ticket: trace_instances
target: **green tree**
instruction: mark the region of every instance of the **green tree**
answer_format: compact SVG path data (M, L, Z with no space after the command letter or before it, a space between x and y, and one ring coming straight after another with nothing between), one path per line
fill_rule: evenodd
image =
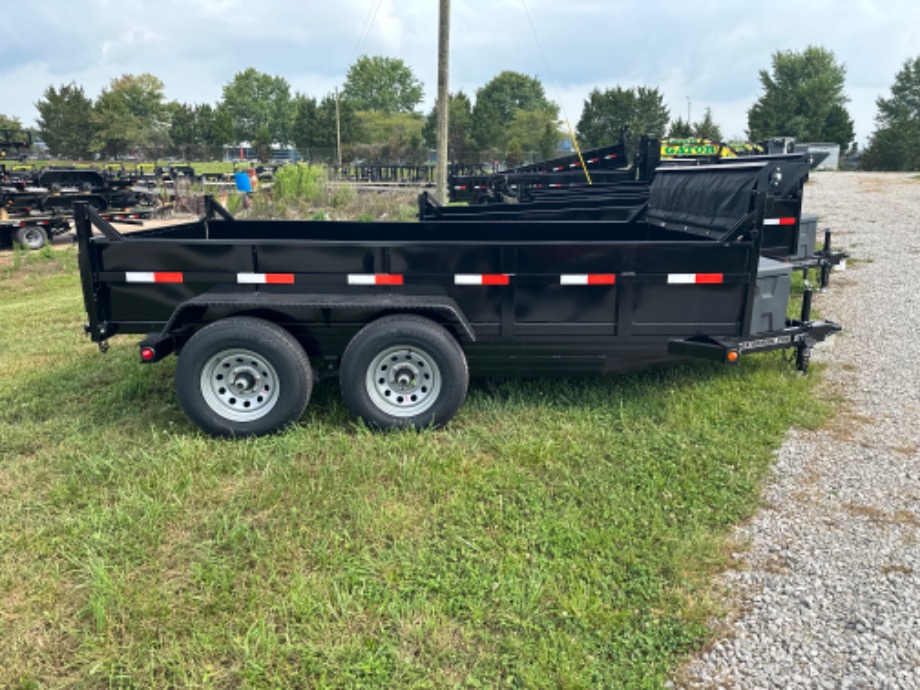
M672 121L669 128L667 136L670 138L680 139L694 137L694 132L693 125L688 121L684 121L679 115L676 120Z
M761 69L759 76L764 92L748 112L748 137L754 141L780 136L791 136L802 142L837 142L846 151L854 137L853 122L846 110L847 97L844 92L846 70L843 64L838 64L832 51L820 47L810 46L801 52L789 51L776 51L772 57L772 73Z
M309 150L317 145L317 101L313 98L299 93L294 96L293 109L294 114L291 132L291 140L296 149L305 156L309 157Z
M555 154L562 138L554 112L540 111L518 110L506 130L509 140L516 140L523 152L535 154L537 160L552 158Z
M91 100L85 96L83 88L72 82L57 89L50 85L45 91L42 98L35 104L39 114L37 123L42 139L48 147L51 154L76 159L87 158L90 152L94 133L92 123L93 104Z
M336 100L334 94L328 94L317 104L316 121L316 137L314 141L314 145L330 152L328 160L335 161L336 133ZM339 99L339 115L341 127L341 137L343 148L357 143L360 125L355 107L350 100Z
M448 158L451 163L469 162L473 152L472 125L472 105L468 96L461 91L450 95L449 104ZM429 113L425 121L423 132L424 140L428 147L436 148L437 116L437 102Z
M630 151L637 150L639 141L642 135L657 137L663 137L669 121L669 110L664 104L662 95L657 88L641 87L625 89L619 86L602 92L596 88L591 92L585 102L581 117L577 126L578 135L582 148L593 148L612 144L618 141L621 126L629 126L628 145Z
M266 157L273 143L286 144L290 142L290 130L294 113L289 83L283 77L266 74L250 67L234 76L233 80L223 87L223 99L221 105L229 115L233 124L235 134L237 141L249 141L258 148L260 157Z
M349 68L342 94L343 99L351 101L357 111L377 111L389 114L399 112L413 112L424 96L422 83L418 81L411 69L400 59L366 55L361 57Z
M0 140L4 140L7 136L14 141L25 141L25 134L20 120L16 117L12 117L0 114ZM17 149L13 148L9 150L5 149L0 149L0 159L6 159L16 154Z
M170 102L166 107L169 113L169 136L172 148L187 160L191 160L201 143L201 137L196 116L195 108L184 103Z
M21 120L17 117L12 117L0 114L0 130L7 130L12 133L21 131L22 127Z
M201 105L199 111L199 118L204 143L213 156L220 158L223 153L223 147L237 143L231 115L221 104L214 108L208 105Z
M692 129L692 135L699 138L708 139L718 142L722 140L722 133L720 127L713 121L711 110L708 106L705 110L703 119L693 124Z
M493 149L506 150L509 137L508 128L518 111L532 111L550 113L554 121L558 116L558 106L547 99L542 83L535 77L530 77L514 71L504 71L495 77L477 91L475 104L472 110L472 137L481 151Z
M876 129L870 137L869 143L860 160L862 168L873 170L920 170L920 56L907 60L896 76L889 98L879 97L876 101L878 111L876 117Z
M163 83L155 76L148 74L135 75L126 74L111 81L108 87L104 88L96 102L92 117L95 130L92 142L92 149L112 157L120 155L137 148L152 150L157 154L168 144L168 110L163 102Z

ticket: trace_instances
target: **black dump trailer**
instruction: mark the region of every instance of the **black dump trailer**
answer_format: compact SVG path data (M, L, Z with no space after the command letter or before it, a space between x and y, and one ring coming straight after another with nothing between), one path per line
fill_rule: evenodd
M88 334L103 348L111 336L142 333L138 359L147 364L177 353L176 395L190 418L208 433L230 437L271 433L299 419L317 377L338 375L343 399L354 414L375 428L439 426L449 421L464 402L469 375L568 375L620 371L697 357L735 365L746 353L791 348L804 371L813 345L841 328L835 323L810 319L810 292L805 293L800 318L787 319L790 267L760 257L766 195L776 180L768 164L673 170L656 177L649 189L648 212L643 220L428 221L397 223L237 220L209 198L206 215L198 221L122 235L86 205L77 206L76 221Z

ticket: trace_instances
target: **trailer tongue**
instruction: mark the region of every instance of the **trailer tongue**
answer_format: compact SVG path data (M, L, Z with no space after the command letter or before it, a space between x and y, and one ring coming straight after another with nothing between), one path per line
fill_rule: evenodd
M647 213L602 220L578 221L542 218L538 207L532 220L442 218L414 223L373 223L237 220L211 199L206 216L199 221L122 235L85 204L76 210L81 273L90 337L101 345L118 334L144 334L139 359L149 364L177 352L176 392L188 416L213 435L252 435L275 432L300 418L316 377L338 375L344 400L353 413L375 428L439 426L449 421L464 402L469 375L562 375L621 371L694 357L736 364L746 353L793 348L804 371L811 347L841 328L832 322L811 321L809 292L799 319L786 319L791 266L762 262L760 248L767 195L777 180L775 163L758 163L668 170L650 185Z

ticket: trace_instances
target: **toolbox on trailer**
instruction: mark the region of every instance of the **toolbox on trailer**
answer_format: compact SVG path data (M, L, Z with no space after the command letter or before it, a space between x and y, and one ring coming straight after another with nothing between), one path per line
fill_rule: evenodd
M376 428L440 426L450 420L463 403L469 375L566 375L620 371L698 357L735 365L748 352L792 348L803 371L812 346L841 328L833 322L811 320L808 291L799 319L786 319L788 274L761 261L764 211L776 177L770 163L668 169L650 184L647 216L611 220L452 220L383 223L237 220L210 198L203 219L123 236L87 205L76 208L77 236L88 333L101 347L116 334L143 334L139 360L148 364L177 353L176 391L185 412L202 428L214 435L270 434L301 417L316 377L338 376L343 399L355 415Z

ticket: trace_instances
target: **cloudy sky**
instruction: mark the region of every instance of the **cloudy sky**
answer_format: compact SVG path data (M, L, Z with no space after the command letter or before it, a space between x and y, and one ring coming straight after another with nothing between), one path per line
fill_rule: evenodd
M846 90L860 145L874 129L875 99L887 93L904 61L920 54L920 2L914 0L585 0L452 0L451 91L461 89L470 94L504 69L540 77L550 98L559 101L574 127L590 89L640 85L659 86L673 115L698 119L709 106L727 138L743 137L747 112L760 93L758 71L769 67L773 51L819 45L834 51L847 70ZM248 66L286 78L294 90L321 97L343 83L348 67L360 53L404 59L425 86L424 110L430 109L436 90L437 0L0 0L6 29L0 47L0 112L32 125L37 114L34 105L47 87L77 81L93 99L111 79L125 73L153 73L165 83L166 98L192 103L217 102L226 83Z

